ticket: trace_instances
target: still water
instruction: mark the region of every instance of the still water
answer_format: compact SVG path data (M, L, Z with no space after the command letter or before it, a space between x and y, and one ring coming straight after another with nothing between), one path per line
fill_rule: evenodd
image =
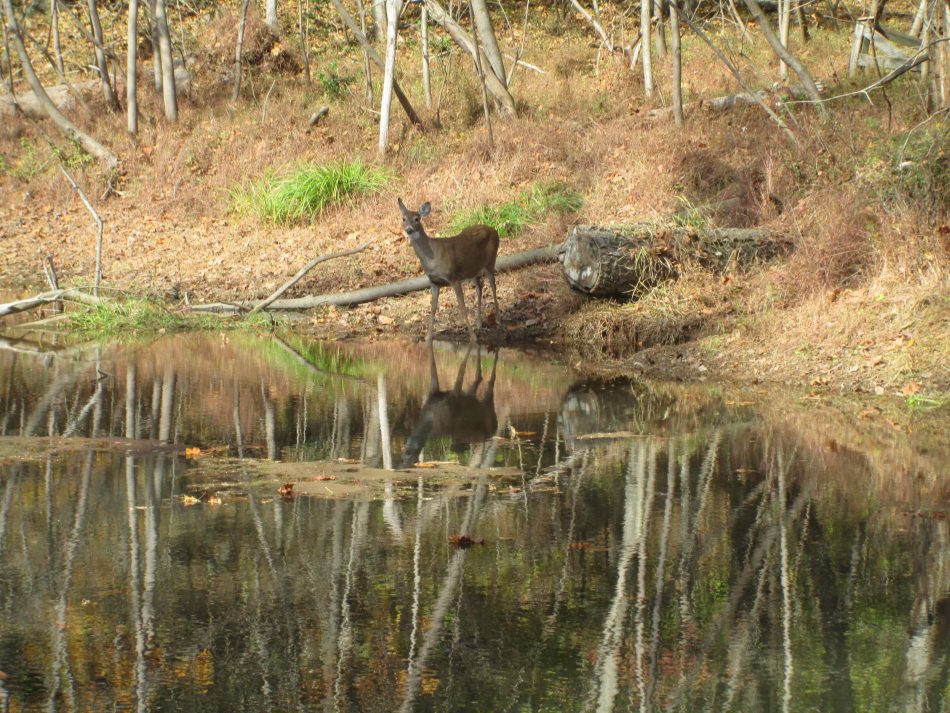
M655 385L638 381L578 382L570 368L530 354L411 343L330 345L247 335L206 334L45 352L9 344L0 359L0 711L943 711L950 706L950 545L946 515L949 454L943 441L914 440L928 417L895 426L872 414L855 420L759 391L735 395L722 387Z

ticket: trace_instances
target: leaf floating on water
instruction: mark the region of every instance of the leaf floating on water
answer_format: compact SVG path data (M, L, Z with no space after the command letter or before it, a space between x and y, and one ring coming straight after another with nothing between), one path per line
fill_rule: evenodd
M214 506L222 504L221 498L217 496L212 496L207 499L207 504Z
M186 506L191 506L200 503L200 500L197 498L187 494L182 496L182 503Z
M198 447L187 447L185 450L185 457L195 459L201 456L201 449Z
M285 483L280 486L277 491L279 495L283 498L288 500L293 498L294 494L293 491L294 483Z
M453 535L448 538L450 544L461 549L466 549L474 545L485 545L485 539L474 539L466 535Z

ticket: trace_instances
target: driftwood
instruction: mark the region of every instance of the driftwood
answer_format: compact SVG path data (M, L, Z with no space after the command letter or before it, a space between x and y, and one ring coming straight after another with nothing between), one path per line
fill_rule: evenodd
M268 310L304 310L326 305L341 306L352 306L383 298L403 295L427 289L430 283L426 276L407 279L384 285L359 289L347 292L280 300L276 300L268 306ZM496 272L503 272L513 270L540 263L556 262L560 245L553 245L512 255L500 257L496 263ZM253 303L213 303L191 306L192 311L223 313L234 313L244 311L253 307Z
M559 255L564 276L571 289L591 296L637 298L661 282L678 277L678 266L686 262L696 262L707 268L721 270L733 261L742 265L784 254L789 250L791 242L764 229L714 229L698 230L692 227L665 226L647 223L609 227L579 226L573 228Z
M37 308L50 303L62 300L74 301L93 306L97 306L107 301L104 297L97 297L81 292L74 288L47 292L28 298L0 305L0 317L2 317Z

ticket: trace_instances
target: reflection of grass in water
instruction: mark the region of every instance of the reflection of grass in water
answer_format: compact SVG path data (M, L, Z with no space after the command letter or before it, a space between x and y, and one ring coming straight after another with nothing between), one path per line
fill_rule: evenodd
M364 378L373 371L373 364L367 361L358 359L341 349L322 342L312 341L286 335L282 340L310 365L330 378L334 375L356 378ZM257 340L256 343L263 353L265 357L298 374L310 377L314 375L313 371L304 365L275 340Z

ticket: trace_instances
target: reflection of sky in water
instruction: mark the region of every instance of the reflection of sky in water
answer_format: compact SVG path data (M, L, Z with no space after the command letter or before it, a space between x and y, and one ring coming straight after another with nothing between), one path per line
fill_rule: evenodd
M656 387L631 381L575 384L565 369L521 354L439 346L432 355L420 344L331 346L202 334L131 346L61 352L50 358L6 351L0 357L0 605L0 702L7 710L783 710L941 710L950 680L947 527L921 462L908 465L918 477L887 480L885 467L905 451L862 453L810 428L797 429L708 391ZM296 472L305 480L308 461L346 459L378 469L397 467L408 451L412 460L453 461L469 469L459 482L440 481L425 467L358 490L347 498L281 497L264 461L304 462Z

